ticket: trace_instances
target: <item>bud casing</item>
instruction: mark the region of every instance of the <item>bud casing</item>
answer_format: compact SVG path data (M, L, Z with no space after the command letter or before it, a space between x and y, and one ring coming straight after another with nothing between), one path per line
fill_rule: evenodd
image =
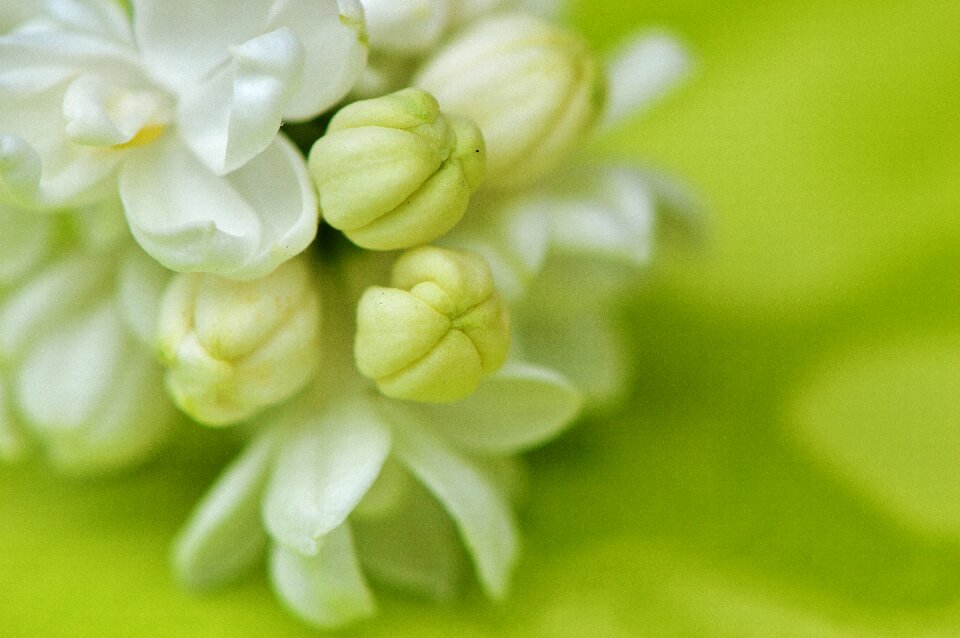
M319 355L320 301L305 259L288 261L266 277L251 281L237 281L209 274L193 273L179 275L171 281L162 300L158 325L160 356L168 368L166 378L168 389L177 404L197 421L212 425L226 425L246 419L266 407L290 397L307 383L315 371Z
M366 290L359 303L354 353L358 369L365 376L374 380L385 396L427 402L448 402L460 400L472 393L481 377L498 369L506 359L510 341L509 318L507 308L495 290L489 268L482 258L472 253L429 247L422 247L406 252L395 264L390 288L372 287Z
M352 103L337 113L331 121L325 135L314 144L309 157L310 171L319 192L320 206L325 220L361 247L376 250L407 248L434 240L453 228L465 212L472 192L476 190L483 178L485 149L482 137L476 126L461 117L444 117L432 95L417 89L405 89L386 96Z
M600 64L582 38L533 16L515 13L492 17L479 21L457 36L426 63L414 80L414 84L432 93L445 111L469 117L480 127L487 145L487 184L494 188L513 188L536 181L564 158L602 109L605 95L605 81Z

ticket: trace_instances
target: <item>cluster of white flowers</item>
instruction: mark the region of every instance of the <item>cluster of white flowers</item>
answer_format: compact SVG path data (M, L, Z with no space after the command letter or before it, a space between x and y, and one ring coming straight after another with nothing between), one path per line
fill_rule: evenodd
M545 18L543 5L496 0L204 0L0 0L0 458L15 459L37 451L63 470L80 473L123 468L154 454L180 419L221 427L239 425L249 444L200 503L174 546L175 573L189 586L205 588L225 583L267 554L271 581L280 599L300 617L321 627L337 626L373 613L367 577L438 597L452 594L461 571L460 538L486 592L503 597L519 546L510 503L518 481L517 455L563 431L586 403L613 397L625 378L606 309L650 257L659 191L635 168L577 165L574 150L597 128L641 108L684 72L685 56L673 41L662 35L639 37L615 57L608 72L581 38Z

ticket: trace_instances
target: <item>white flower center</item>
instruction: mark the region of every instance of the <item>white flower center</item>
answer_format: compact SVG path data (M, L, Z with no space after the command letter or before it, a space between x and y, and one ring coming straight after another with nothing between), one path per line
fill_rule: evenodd
M173 99L164 93L153 88L137 89L109 84L97 75L81 75L69 87L64 95L63 108L66 136L75 143L88 146L109 147L118 149L144 145L158 138L166 128L171 119Z

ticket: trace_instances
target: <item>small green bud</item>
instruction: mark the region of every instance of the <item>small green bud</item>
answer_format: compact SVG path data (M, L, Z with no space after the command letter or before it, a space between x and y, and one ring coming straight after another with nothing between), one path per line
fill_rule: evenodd
M429 402L449 402L463 399L473 392L481 377L494 371L502 365L509 351L510 335L508 309L494 289L492 276L486 262L476 254L427 246L411 250L400 257L394 266L391 287L370 287L360 298L357 315L357 330L354 350L357 366L361 374L375 381L382 393L395 398Z
M522 14L506 14L479 21L456 37L428 61L413 83L433 93L445 111L469 117L481 128L488 149L487 184L495 188L511 188L530 183L547 173L565 156L602 110L605 92L605 80L599 62L584 40L577 35L535 17Z
M286 262L269 275L253 281L238 281L203 273L180 274L171 281L162 299L158 324L160 357L168 367L166 381L169 392L181 409L200 422L212 425L224 425L244 420L264 408L287 398L302 388L312 377L319 355L320 300L305 260L298 259Z
M444 117L431 94L418 89L405 89L382 97L355 102L341 109L331 121L325 135L314 144L309 157L310 171L318 190L321 210L327 223L340 230L357 245L372 250L392 250L427 243L447 233L464 215L471 195L481 183L484 171L485 147L479 129L468 120L458 117Z

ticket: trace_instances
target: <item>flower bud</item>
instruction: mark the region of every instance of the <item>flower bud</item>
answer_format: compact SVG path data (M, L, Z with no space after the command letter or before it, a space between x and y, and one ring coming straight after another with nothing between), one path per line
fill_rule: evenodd
M481 377L498 369L507 357L510 338L508 310L494 288L491 273L485 261L473 253L421 246L406 253L394 265L391 287L371 287L364 292L358 306L356 339L354 349L357 366L361 374L375 381L381 392L390 397L427 402L449 402L463 399L474 391Z
M225 425L246 419L266 407L290 397L310 380L317 364L319 341L320 301L307 265L303 259L288 261L266 277L251 281L236 281L209 274L194 273L177 275L170 283L162 299L158 324L160 356L168 367L166 377L167 388L176 403L193 418L209 425Z
M420 70L414 84L433 93L445 111L470 117L481 128L488 150L487 184L496 188L510 188L530 183L543 175L565 156L586 128L602 110L605 90L604 78L598 61L580 37L534 17L521 14L508 14L479 21L455 38Z
M383 97L355 102L340 110L331 121L326 134L312 148L309 159L311 174L318 189L321 209L325 220L359 246L376 250L406 248L431 241L443 235L456 225L466 211L470 195L481 184L484 168L484 143L479 131L470 121L457 117L444 117L432 95L417 89L406 89Z

